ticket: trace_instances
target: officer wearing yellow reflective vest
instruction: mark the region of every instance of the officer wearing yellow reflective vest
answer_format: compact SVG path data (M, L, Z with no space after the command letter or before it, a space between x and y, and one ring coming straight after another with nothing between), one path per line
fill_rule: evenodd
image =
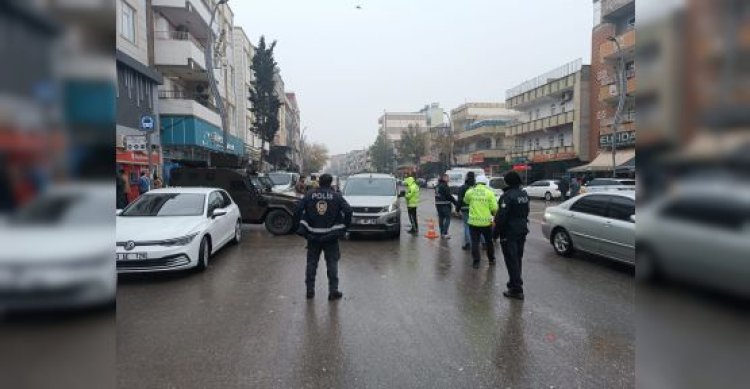
M474 269L479 268L480 260L480 238L483 237L486 244L487 254L490 265L495 265L495 257L494 246L492 237L493 233L492 228L494 215L498 212L498 205L496 201L494 192L488 188L489 180L484 176L480 176L476 178L476 185L472 188L468 190L464 196L464 202L469 206L469 214L468 223L470 228L471 242L471 249Z

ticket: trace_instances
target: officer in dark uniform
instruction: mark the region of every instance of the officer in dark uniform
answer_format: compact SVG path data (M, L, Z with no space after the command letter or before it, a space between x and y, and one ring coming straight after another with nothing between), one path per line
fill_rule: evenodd
M332 181L332 175L324 174L319 177L319 187L308 192L298 205L295 214L295 220L299 225L298 234L307 239L307 262L305 283L307 288L307 299L313 298L315 293L315 279L321 252L325 252L325 256L329 285L329 300L339 300L343 295L338 289L338 276L337 268L340 252L338 240L345 235L347 229L351 223L352 215L351 208L344 198L331 187Z
M509 281L507 285L508 290L502 293L506 297L524 300L522 274L522 260L526 236L528 232L529 198L527 194L521 187L522 180L518 173L511 171L504 176L505 181L508 186L499 200L499 210L495 219L494 239L500 238L502 252L509 276Z

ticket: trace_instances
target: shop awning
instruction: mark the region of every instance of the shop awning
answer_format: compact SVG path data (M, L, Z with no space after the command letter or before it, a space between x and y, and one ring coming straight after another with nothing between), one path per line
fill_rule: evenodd
M574 173L605 171L612 171L612 156L610 151L603 151L591 162L588 164L569 169L568 171ZM618 169L634 169L635 165L635 149L628 149L624 150L617 150L615 157L615 164Z

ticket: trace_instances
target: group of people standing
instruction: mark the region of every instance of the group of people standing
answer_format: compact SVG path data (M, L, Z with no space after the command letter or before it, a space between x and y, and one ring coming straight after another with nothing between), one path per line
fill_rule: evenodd
M122 209L130 203L130 199L129 195L130 191L130 177L124 169L119 169L116 179L116 205L117 209ZM138 194L141 195L153 189L159 189L163 187L163 183L160 177L155 172L152 179L149 175L147 171L141 171L137 182Z

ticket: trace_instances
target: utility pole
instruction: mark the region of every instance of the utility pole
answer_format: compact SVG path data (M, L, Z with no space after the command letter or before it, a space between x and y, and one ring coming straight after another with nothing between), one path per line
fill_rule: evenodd
M212 28L219 6L227 3L229 0L218 0L213 9L211 19L208 28L208 43L205 52L205 64L211 89L221 118L223 135L223 151L227 153L228 147L227 149L228 134L226 114L224 103L219 91L214 72L213 55L213 48L215 39Z
M612 178L616 177L616 173L617 169L616 162L617 135L622 118L622 110L623 112L626 97L627 87L625 77L625 64L621 46L616 37L611 36L607 39L616 45L618 53L617 78L618 100L617 108L614 119L611 144L612 166Z
M452 120L450 114L444 110L443 113L448 119L448 131L450 151L449 154L448 169L451 169L453 165L454 155L454 132L452 124Z

